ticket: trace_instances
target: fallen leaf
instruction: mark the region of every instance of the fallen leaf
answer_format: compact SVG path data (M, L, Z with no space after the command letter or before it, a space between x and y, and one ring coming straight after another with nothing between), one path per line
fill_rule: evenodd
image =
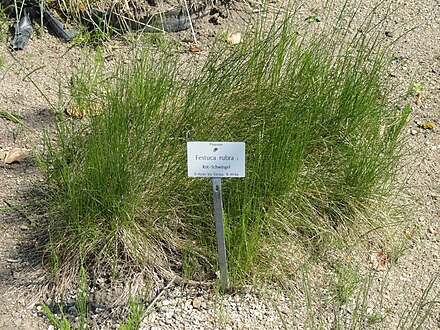
M84 113L83 112L79 107L75 105L70 105L70 104L66 106L65 113L69 116L75 118L80 118L80 119L84 117Z
M226 39L226 42L229 44L233 45L241 43L242 39L242 36L240 32L234 32L236 33L229 34Z
M391 259L390 256L383 252L379 251L375 251L371 253L370 258L370 263L373 269L378 270L378 271L385 270L388 262Z
M201 48L197 47L190 47L189 49L188 47L188 52L194 53L202 51L201 50Z
M434 129L436 127L435 123L431 122L427 122L425 123L420 123L417 125L421 128L426 129Z
M76 105L67 105L65 111L66 114L71 117L80 119L84 117L92 117L98 115L102 112L102 104L98 103L91 103L88 108L82 108Z
M10 164L15 162L19 162L23 160L29 156L30 154L30 150L23 148L14 148L7 152L7 153L4 159L4 161L6 164Z

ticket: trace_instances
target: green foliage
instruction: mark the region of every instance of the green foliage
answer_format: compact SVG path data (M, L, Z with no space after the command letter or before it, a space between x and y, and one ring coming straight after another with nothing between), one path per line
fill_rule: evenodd
M334 41L324 34L313 38L305 45L296 36L286 23L274 28L266 35L259 31L240 47L229 52L216 52L209 57L200 76L194 79L186 98L185 109L192 129L188 135L190 140L220 140L245 141L247 145L247 176L244 181L232 180L226 182L224 194L228 244L234 271L248 273L263 241L270 237L279 235L279 231L296 232L305 238L312 238L319 242L335 228L351 227L357 214L367 214L374 200L380 200L387 192L399 154L399 135L404 123L405 114L390 105L387 99L387 87L382 74L386 58L384 51L373 51L375 41L361 34L354 36L347 49L338 49Z
M80 269L78 286L77 295L77 300L76 307L78 316L77 327L79 329L83 329L87 327L88 315L87 302L88 304L88 295L89 291L87 277L84 267L81 266Z
M42 307L43 312L49 320L57 329L64 330L70 330L71 326L69 321L64 314L64 313L61 312L61 317L60 321L57 317L46 304L43 304Z
M76 313L76 317L77 319L75 329L87 329L88 325L88 312L87 308L88 298L88 284L86 275L83 267L80 268L79 276L77 292ZM73 328L71 323L66 315L64 314L62 306L57 306L60 310L61 317L60 318L52 311L48 305L44 304L42 306L44 314L48 317L49 321L56 327L61 330L69 330Z
M390 328L392 319L396 320L398 324L393 324L394 329L425 329L429 318L434 319L436 308L439 304L438 295L436 291L437 276L432 277L421 294L408 293L404 299L388 302L393 304L393 309L384 308L387 294L386 289L391 284L386 273L379 273L375 271L370 271L357 277L356 283L352 290L346 291L345 295L348 299L344 300L334 299L333 292L327 290L327 285L341 287L341 276L336 273L325 278L325 285L315 278L316 274L313 274L306 265L302 270L301 290L304 294L304 298L291 297L292 301L299 303L299 307L305 305L305 312L304 320L298 321L307 329L333 329L337 330L348 329L374 329L378 327ZM417 280L412 283L414 285Z
M70 315L70 317L75 317L75 323L74 327L62 310L62 306L59 306L60 312L60 317L53 312L48 305L44 304L42 306L43 312L51 323L58 329L62 330L79 329L93 329L94 327L90 327L90 321L87 307L89 296L88 283L87 276L83 267L80 267L78 282L76 308L75 307L76 315ZM139 301L131 297L130 297L128 305L129 305L128 314L125 320L120 325L119 329L124 330L138 330L145 314L145 302L140 300Z
M416 96L421 93L423 92L424 88L423 82L417 82L411 81L410 86L409 86L407 91L406 96L414 95Z
M172 197L175 189L173 180L185 180L181 172L175 179L165 181L184 168L176 166L184 156L184 149L174 131L176 117L174 113L165 109L175 109L180 86L170 75L170 67L146 55L132 67L120 65L108 87L95 75L85 71L83 77L94 77L94 82L100 81L106 98L95 101L95 94L89 94L90 88L85 89L82 79L76 79L73 86L76 90L73 94L79 109L84 109L96 102L102 102L102 112L97 116L92 117L87 125L76 127L69 122L60 122L57 146L48 141L48 161L45 166L50 184L50 196L55 218L63 221L50 223L50 241L55 245L61 244L63 253L56 253L62 269L68 260L78 262L80 255L87 261L98 261L102 267L112 261L127 260L141 261L147 252L154 261L155 245L159 245L164 228L173 229L167 215L176 201ZM83 95L90 95L90 103L83 99Z
M353 295L360 281L359 276L359 271L352 263L344 264L338 262L333 266L336 278L335 283L332 285L331 290L334 295L334 299L341 304L346 303Z
M262 248L297 236L301 241L318 245L330 235L342 236L359 225L366 231L378 227L370 217L371 211L383 202L393 182L401 146L400 134L408 114L388 101L389 90L383 73L387 62L386 51L378 47L378 35L358 33L350 37L338 30L329 34L311 35L301 40L292 29L293 23L287 17L279 26L273 25L267 33L259 27L238 46L211 52L201 71L191 70L191 79L182 79L174 56L145 51L134 56L130 65L120 62L114 72L104 78L99 62L73 79L72 94L76 106L85 111L98 103L98 111L81 123L63 120L58 125L56 144L50 139L46 140L47 153L42 165L47 177L47 249L60 275L65 276L83 260L88 269L108 269L117 274L120 265L153 271L165 276L163 270L181 266L179 260L188 260L182 271L190 278L196 272L203 276L216 270L215 236L213 223L211 185L207 180L186 178L186 141L245 141L247 148L247 173L245 179L225 180L223 193L228 255L233 280L245 279L257 270L264 258Z
M96 21L90 21L89 26L83 26L75 36L73 39L73 43L80 46L89 45L99 46L110 39L115 34L116 30L111 26L102 20L103 19L96 18Z
M93 65L88 65L90 64L87 60L80 64L80 70L71 78L70 87L72 100L71 104L79 109L77 110L88 113L87 109L91 109L98 104L102 103L103 96L101 87L105 80L104 71L104 60L101 49L98 47L95 54L86 54L89 56L93 56Z
M129 303L129 312L126 320L121 324L120 325L119 329L124 330L132 330L139 329L140 326L146 311L145 304L144 302L135 300L136 299L130 298Z
M0 118L4 118L10 121L20 125L24 128L31 131L32 129L27 125L23 122L22 118L18 115L16 115L8 111L3 109L0 106ZM0 61L0 66L1 64L1 59Z
M398 329L422 329L427 319L433 315L440 305L439 292L435 290L438 278L438 274L431 278L431 279L426 287L424 288L421 296L417 298L412 300L413 302L410 308L405 310L399 319Z

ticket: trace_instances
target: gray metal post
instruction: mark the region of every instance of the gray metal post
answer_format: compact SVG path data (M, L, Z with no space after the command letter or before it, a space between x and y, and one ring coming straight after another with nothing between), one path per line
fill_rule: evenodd
M229 288L229 282L228 275L226 254L225 237L224 231L223 210L221 188L221 178L212 178L213 188L214 214L215 215L216 229L217 244L219 261L220 275L220 285L223 292Z

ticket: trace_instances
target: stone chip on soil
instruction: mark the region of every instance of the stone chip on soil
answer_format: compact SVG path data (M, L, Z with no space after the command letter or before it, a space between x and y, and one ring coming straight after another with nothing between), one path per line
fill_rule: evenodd
M22 161L30 155L30 151L29 149L21 148L13 148L9 151L5 150L0 151L0 159L6 164L10 164L16 162L20 162Z
M228 44L235 45L241 43L242 39L242 36L240 32L234 32L236 33L229 34L226 39L226 41Z
M196 309L200 309L200 308L202 304L202 303L201 299L197 298L194 298L194 300L192 302L193 307Z

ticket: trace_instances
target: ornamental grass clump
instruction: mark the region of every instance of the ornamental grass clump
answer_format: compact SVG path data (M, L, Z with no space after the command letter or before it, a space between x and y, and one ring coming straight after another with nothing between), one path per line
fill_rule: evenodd
M112 271L117 275L123 268L149 272L167 278L177 275L199 280L209 278L217 268L211 185L208 179L188 178L186 166L186 141L246 141L246 179L223 179L223 193L228 255L233 280L243 280L262 271L270 271L266 265L267 251L277 252L277 244L288 241L297 246L319 245L330 236L343 242L347 237L356 237L357 228L366 233L382 226L372 216L374 209L384 204L393 181L402 146L400 136L407 114L389 101L389 88L384 75L388 59L386 49L381 49L375 31L350 35L339 32L311 34L303 38L293 31L294 25L288 17L282 23L246 36L243 43L235 47L211 51L201 70L195 70L184 80L175 57L143 50L130 65L119 64L114 73L97 84L96 72L92 78L97 93L80 93L85 84L77 83L73 94L78 107L90 108L92 103L99 103L99 112L80 122L60 121L56 142L47 139L47 155L43 162L48 184L47 204L48 214L46 250L58 274L70 278L83 263L88 269ZM83 71L81 81L88 81Z
M234 270L246 275L263 257L261 253L262 247L280 238L287 241L296 239L316 245L326 240L326 236L336 236L343 241L347 229L353 233L355 228L365 232L385 225L372 212L390 192L401 150L400 134L408 114L391 104L385 76L387 60L386 52L379 48L378 35L358 33L351 37L337 34L312 36L307 41L296 36L287 20L279 27L273 26L268 34L257 33L239 48L225 53L214 53L207 61L199 77L193 81L186 98L185 108L195 128L191 140L220 140L245 141L247 148L247 176L244 181L230 180L224 184L225 214L228 221L228 246Z
M112 77L108 79L104 77L102 66L96 65L91 69L82 71L78 79L74 79L72 107L76 113L91 114L80 123L64 120L59 121L56 144L47 139L47 158L42 163L48 178L49 223L47 248L57 273L68 274L83 264L101 269L116 269L120 262L136 266L138 270L146 264L161 267L164 256L160 256L166 248L167 240L178 242L178 238L174 239L172 210L174 188L172 184L183 178L178 172L180 168L176 166L182 157L175 126L179 116L172 110L177 108L178 97L181 90L173 75L173 67L145 55L131 67L120 65ZM93 81L93 88L84 85L84 81ZM90 109L100 110L91 113Z

